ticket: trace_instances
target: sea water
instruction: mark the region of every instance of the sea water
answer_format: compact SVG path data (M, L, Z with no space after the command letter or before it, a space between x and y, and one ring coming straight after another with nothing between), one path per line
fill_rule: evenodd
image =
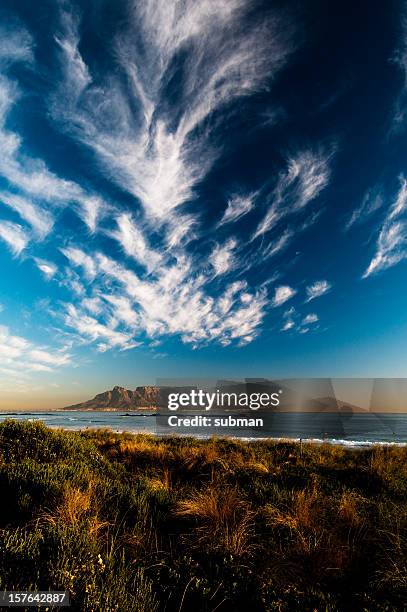
M280 413L262 414L264 427L247 431L234 428L214 431L206 431L202 429L192 430L188 428L169 428L166 432L161 428L157 430L155 413L131 413L123 411L60 411L42 412L0 412L0 422L9 419L33 422L40 421L51 427L71 430L108 428L118 432L137 432L167 434L193 435L199 437L205 437L215 434L222 436L232 436L259 439L263 438L323 441L351 446L361 447L373 444L407 444L407 414L393 413L359 413L349 414L327 413Z

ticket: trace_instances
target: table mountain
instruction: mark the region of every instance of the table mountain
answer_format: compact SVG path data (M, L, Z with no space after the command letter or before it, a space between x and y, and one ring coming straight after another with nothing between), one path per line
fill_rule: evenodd
M65 407L64 410L102 410L106 409L127 410L136 410L146 408L156 408L160 402L160 388L152 386L142 386L138 387L134 390L130 390L116 385L113 389L97 394L93 399L77 404Z

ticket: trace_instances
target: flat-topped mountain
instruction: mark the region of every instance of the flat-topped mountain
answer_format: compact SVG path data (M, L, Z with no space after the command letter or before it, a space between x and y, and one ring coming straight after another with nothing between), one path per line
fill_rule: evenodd
M134 390L125 389L124 387L116 386L112 389L98 394L92 399L78 404L65 407L64 410L136 410L150 408L155 408L159 405L160 391L158 387L150 386L142 386L138 387Z

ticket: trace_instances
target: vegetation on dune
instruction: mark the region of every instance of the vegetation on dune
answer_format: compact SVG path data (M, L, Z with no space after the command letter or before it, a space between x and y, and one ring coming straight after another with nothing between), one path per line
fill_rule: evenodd
M286 442L243 442L226 439L158 438L147 435L114 434L110 431L67 432L51 430L40 424L6 421L0 425L0 589L69 589L74 610L90 612L159 612L181 612L295 611L386 611L403 609L407 587L406 551L407 448L379 447L359 451L330 446L302 445Z

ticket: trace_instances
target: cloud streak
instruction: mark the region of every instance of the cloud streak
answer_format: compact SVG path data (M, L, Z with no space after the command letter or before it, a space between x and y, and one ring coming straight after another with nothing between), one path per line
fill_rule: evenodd
M274 228L280 220L289 215L300 211L320 195L323 190L328 185L331 171L329 164L332 153L307 150L288 158L286 170L281 173L279 177L271 198L271 203L268 210L253 234L253 240Z
M39 346L23 337L12 334L7 326L0 325L0 375L7 377L26 378L33 373L43 372L50 373L63 366L68 366L71 362L71 358L70 354L63 350L57 351L52 351L46 347Z
M327 293L333 288L330 282L326 280L319 280L306 287L306 303L314 299L318 298Z
M272 301L272 307L279 307L293 297L297 292L297 291L289 286L284 285L276 288L274 297Z
M401 176L399 189L393 202L387 211L386 216L383 222L376 243L376 251L367 268L364 273L362 278L366 278L372 275L389 268L397 264L407 257L407 221L406 217L407 205L407 182L404 176Z

